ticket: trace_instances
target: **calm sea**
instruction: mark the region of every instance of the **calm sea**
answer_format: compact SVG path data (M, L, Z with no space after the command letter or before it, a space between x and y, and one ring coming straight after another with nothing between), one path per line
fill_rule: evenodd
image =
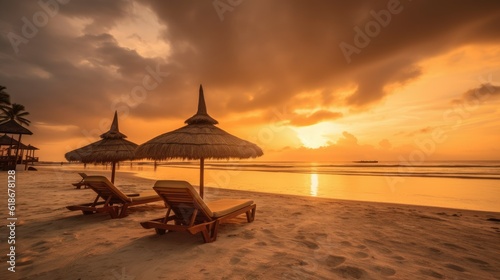
M397 162L362 163L344 162L313 163L309 162L269 162L245 160L237 162L233 161L210 161L205 163L205 186L232 189L341 199L421 205L500 212L500 161L456 161L428 162L416 165L404 164ZM199 185L199 166L197 161L191 162L160 162L156 167L151 163L122 163L119 170L123 172L135 172L137 176L158 180L163 179L179 179L188 181L194 185ZM63 166L63 169L84 170L82 164ZM87 171L109 169L109 167L87 165Z

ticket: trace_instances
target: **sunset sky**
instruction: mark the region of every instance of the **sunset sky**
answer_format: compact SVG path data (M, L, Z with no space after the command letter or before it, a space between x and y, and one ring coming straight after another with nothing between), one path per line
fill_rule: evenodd
M370 1L278 1L256 0L176 1L145 0L137 1L76 1L2 1L0 12L0 85L6 86L12 102L25 105L34 135L23 137L23 142L41 148L36 154L44 161L63 161L66 152L98 140L100 134L108 130L114 111L118 111L121 132L131 141L140 144L160 134L180 127L196 110L199 84L203 84L209 114L219 121L219 127L239 137L254 142L264 150L263 160L306 160L310 161L379 160L421 162L431 160L500 160L500 1L442 1L392 0Z

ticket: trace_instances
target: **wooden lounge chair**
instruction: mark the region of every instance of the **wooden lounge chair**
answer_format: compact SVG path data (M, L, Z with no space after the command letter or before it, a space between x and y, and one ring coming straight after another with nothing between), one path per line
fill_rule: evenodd
M80 181L76 183L72 183L72 185L76 187L76 189L81 189L82 185L83 186L86 188L88 188L87 184L84 181L84 180L87 176L86 173L77 173L82 177L81 181Z
M72 211L81 210L85 214L92 214L100 212L108 212L112 218L121 218L126 216L128 207L131 206L153 202L160 201L163 199L154 192L149 192L151 193L141 195L137 194L125 194L117 188L104 176L88 176L84 179L84 183L97 193L97 196L93 202L84 204L68 206L66 208ZM102 201L98 201L101 197Z
M160 196L164 200L167 207L167 211L164 217L140 223L145 229L155 228L157 234L163 234L167 231L187 231L193 235L201 232L205 243L216 241L219 224L225 220L246 213L246 218L249 223L253 221L255 216L256 206L252 200L238 199L224 199L205 203L194 188L187 181L162 180L157 182L153 188Z

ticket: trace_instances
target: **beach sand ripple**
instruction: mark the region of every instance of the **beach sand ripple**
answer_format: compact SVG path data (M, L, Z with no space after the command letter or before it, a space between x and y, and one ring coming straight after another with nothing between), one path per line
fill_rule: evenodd
M215 243L203 244L201 236L175 232L157 236L153 230L142 229L139 222L160 217L166 213L162 202L130 208L130 215L122 219L112 219L106 214L83 215L79 212L68 211L64 206L93 201L94 195L90 189L76 189L70 184L79 178L75 172L61 171L54 168L30 173L19 171L17 175L17 211L19 219L16 227L17 279L270 279L500 279L499 213L365 202L335 200L206 188L207 201L222 198L252 198L257 204L256 220L249 224L243 216L220 225L218 239ZM151 189L155 182L118 171L116 185L129 192L141 192ZM0 201L7 201L6 192L0 192ZM0 272L0 279L9 279L5 270ZM0 180L7 181L5 173L0 175ZM1 234L5 237L5 226Z

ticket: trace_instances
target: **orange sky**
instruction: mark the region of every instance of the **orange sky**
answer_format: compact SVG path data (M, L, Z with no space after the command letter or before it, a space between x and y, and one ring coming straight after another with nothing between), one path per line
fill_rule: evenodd
M0 12L0 84L6 86L13 102L23 104L30 113L32 136L25 136L23 142L40 148L37 154L43 161L63 161L66 152L98 140L98 135L108 130L114 110L118 110L121 131L133 142L140 144L160 134L180 127L196 111L198 85L203 84L209 114L220 122L219 126L230 133L258 144L265 151L262 160L350 161L374 159L416 163L431 160L500 160L500 105L500 3L496 1L355 1L287 1L286 7L277 1L165 1L153 0L131 1L72 1L44 7L37 2L8 1Z

